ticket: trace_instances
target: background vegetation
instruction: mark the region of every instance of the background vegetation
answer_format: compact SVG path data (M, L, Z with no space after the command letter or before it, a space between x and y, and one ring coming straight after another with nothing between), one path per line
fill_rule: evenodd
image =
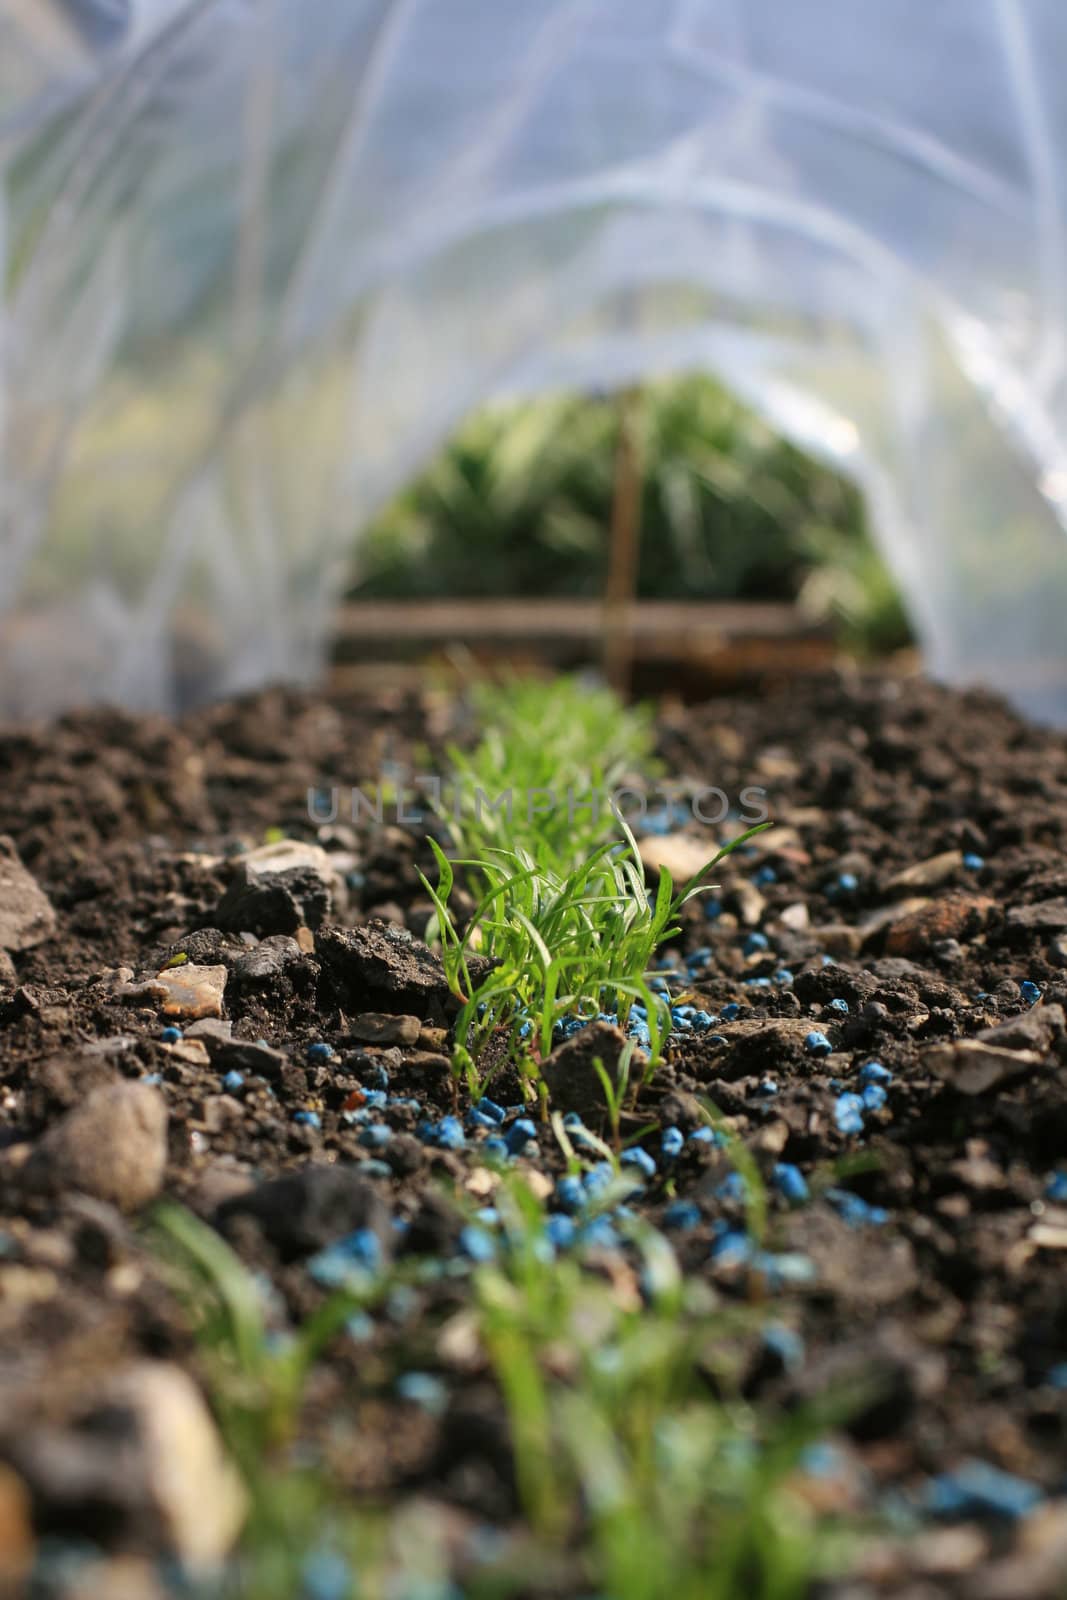
M844 644L870 653L907 644L909 633L896 589L869 536L862 498L853 485L788 444L710 378L689 377L646 387L641 404L644 468L639 595L651 599L796 599L813 617L834 619ZM481 412L469 420L424 474L385 511L360 543L360 577L353 594L363 598L530 595L596 596L603 588L619 417L618 403L611 397L565 396Z

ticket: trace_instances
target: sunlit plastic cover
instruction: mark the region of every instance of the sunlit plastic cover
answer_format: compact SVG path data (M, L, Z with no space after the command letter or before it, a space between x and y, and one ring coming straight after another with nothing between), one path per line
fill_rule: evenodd
M566 385L615 386L645 373L708 367L748 397L788 434L860 479L935 673L992 681L1038 711L1067 715L1065 232L1067 4L1060 0L139 0L0 0L0 712L27 714L103 695L134 705L168 705L318 668L361 527L469 409L495 397Z

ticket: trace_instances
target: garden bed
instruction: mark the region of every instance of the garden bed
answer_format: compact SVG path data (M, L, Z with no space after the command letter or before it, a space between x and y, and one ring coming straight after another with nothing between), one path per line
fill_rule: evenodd
M636 1596L717 1594L1053 1596L1067 1571L1064 1453L1067 1416L1067 1166L1058 1174L1067 1139L1067 739L1026 725L992 697L883 678L824 676L769 695L663 708L653 727L660 777L683 785L643 821L644 854L697 862L745 824L695 821L692 795L764 789L771 826L715 868L716 891L689 902L654 983L676 1013L663 1060L613 1118L591 1056L614 1068L623 1039L605 1022L545 1068L549 1101L501 1059L475 1119L466 1080L451 1071L457 1001L436 958L423 947L437 867L422 824L350 812L350 791L443 767L445 745L478 737L465 703L427 691L345 700L275 690L170 722L102 711L0 736L0 827L15 849L0 870L0 1110L3 1120L0 1286L0 1553L12 1573L35 1562L40 1593L166 1594L176 1556L193 1572L217 1565L246 1516L244 1595L360 1593L347 1511L366 1513L379 1562L406 1572L394 1595ZM632 1350L635 1327L695 1329L684 1353L695 1387L669 1403L724 1430L707 1512L720 1546L645 1587L617 1525L594 1537L596 1470L564 1517L536 1469L537 1451L567 1451L523 1409L496 1293L554 1293L551 1274L574 1269L555 1341L524 1332L546 1391L586 1401L568 1320L590 1284L605 1296L604 1347ZM281 1417L264 1418L263 1392L285 1386L271 1359L341 1285L353 1298ZM232 1258L211 1253L222 1237L256 1276L261 1350L234 1362ZM599 1215L566 1179L613 1162L624 1144L622 1212ZM245 1481L212 1454L217 1438L178 1374L191 1372Z

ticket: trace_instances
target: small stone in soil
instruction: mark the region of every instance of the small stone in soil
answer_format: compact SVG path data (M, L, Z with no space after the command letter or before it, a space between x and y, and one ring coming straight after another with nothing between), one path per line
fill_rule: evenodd
M307 969L305 953L296 939L288 935L271 935L233 962L232 975L236 989L243 994L271 989L289 977L291 972Z
M227 969L224 965L203 966L187 964L160 972L153 983L161 987L165 995L162 1006L163 1016L193 1020L221 1015L223 997L228 977Z
M909 957L920 956L941 940L955 938L965 941L983 929L996 906L992 899L974 894L951 893L906 913L890 923L886 933L885 946L887 954Z
M1007 913L1007 923L1010 928L1016 929L1060 932L1067 929L1067 898L1058 898L1011 908Z
M18 1466L44 1514L68 1527L77 1525L77 1514L92 1506L93 1527L135 1525L138 1517L157 1529L162 1545L189 1571L208 1570L225 1560L245 1521L246 1497L238 1476L225 1455L210 1413L193 1380L177 1365L156 1360L120 1370L72 1427L41 1428L20 1443Z
M329 917L333 908L330 883L315 867L297 866L279 872L256 872L247 857L238 867L233 879L213 913L214 924L223 931L248 932L261 937L278 934L296 935L301 927L316 929Z
M565 1112L575 1112L594 1124L603 1120L607 1110L603 1083L594 1063L599 1059L610 1081L614 1082L620 1056L627 1045L625 1034L612 1024L597 1020L591 1023L555 1049L543 1063L541 1070L553 1107ZM642 1072L645 1057L636 1050L631 1062L631 1072Z
M1061 1004L1036 1004L1028 1011L983 1030L976 1036L979 1041L1009 1049L1047 1051L1055 1039L1063 1035L1066 1018Z
M41 1138L26 1164L23 1177L29 1187L54 1192L75 1189L128 1211L140 1209L161 1192L167 1157L167 1107L158 1090L142 1083L122 1082L95 1089Z
M217 1046L213 1046L211 1040L207 1041L214 1068L220 1072L235 1071L248 1075L258 1076L273 1084L281 1083L288 1072L300 1072L302 1077L302 1070L292 1067L286 1054L268 1045L262 1040L252 1041L233 1039L219 1042Z
M349 1168L313 1164L266 1182L223 1203L216 1212L216 1222L225 1232L243 1216L253 1219L284 1261L310 1254L362 1227L371 1227L388 1250L389 1219L382 1200L372 1185Z
M961 1039L948 1044L937 1045L925 1050L921 1064L936 1077L947 1083L958 1093L968 1096L979 1096L1009 1081L1038 1071L1043 1066L1043 1056L1032 1050L1012 1050L999 1047L978 1039Z
M886 882L885 887L889 893L919 889L936 888L950 881L964 862L964 858L959 850L949 850L914 864L898 872Z
M415 1045L419 1040L423 1025L417 1017L406 1015L394 1015L368 1012L350 1019L348 1026L348 1036L352 1042L394 1045Z
M429 1010L453 1004L444 971L438 957L404 930L375 918L364 927L354 929L322 928L316 937L316 954L343 1010L347 1012L365 1012L370 1006L384 1012L405 1012L425 1019ZM472 976L475 980L489 965L478 958L473 958Z
M0 949L17 952L35 946L53 935L56 925L55 912L48 898L20 860L13 841L6 835L0 837Z

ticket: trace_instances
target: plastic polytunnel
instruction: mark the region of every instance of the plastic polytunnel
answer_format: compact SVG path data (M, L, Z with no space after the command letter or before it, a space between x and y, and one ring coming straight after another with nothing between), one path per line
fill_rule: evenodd
M4 265L0 344L0 712L30 715L92 696L157 707L317 670L358 530L470 409L496 397L705 367L749 399L786 434L860 481L934 673L955 681L985 678L1040 714L1067 717L1065 243L1067 6L1058 0L311 0L0 0L0 236Z

